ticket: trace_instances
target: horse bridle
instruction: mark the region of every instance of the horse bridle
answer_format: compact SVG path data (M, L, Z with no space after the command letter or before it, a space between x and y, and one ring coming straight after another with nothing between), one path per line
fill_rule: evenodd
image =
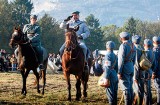
M28 42L24 42L24 38L23 40L24 37L24 34L22 33L21 37L20 35L20 40L18 41L14 39L15 35L14 33L16 32L12 33L14 34L14 38L12 35L11 41L15 42L13 43L24 44L28 44ZM17 34L19 34L18 31L19 30L16 30Z
M72 35L68 38L71 40L67 40L66 39L65 44L66 45L69 41L71 45L70 47L72 50L76 48L78 46L75 44L74 43L71 39ZM75 34L73 32L70 33ZM65 47L66 47L67 46L65 46Z

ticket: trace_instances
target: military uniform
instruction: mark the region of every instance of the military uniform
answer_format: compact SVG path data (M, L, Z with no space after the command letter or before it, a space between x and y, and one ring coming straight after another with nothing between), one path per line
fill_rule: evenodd
M147 56L148 60L152 63L152 68L151 68L148 70L144 72L143 76L142 80L143 78L144 84L144 104L147 105L151 105L152 104L152 100L151 87L151 83L152 69L154 70L155 64L155 57L153 52L151 48L151 47L147 49L145 49L146 58ZM151 46L152 46L152 41L149 39L145 39L144 41L144 45Z
M104 75L106 79L108 79L110 82L110 86L106 88L106 94L108 98L109 102L110 105L116 105L117 103L117 99L118 83L118 79L117 74L115 69L119 68L116 66L118 66L117 63L117 58L113 51L114 46L114 42L110 41L109 40L106 44L106 48L111 48L111 50L107 50L107 52L104 59L104 65L103 63L104 67L104 71L105 75Z
M134 66L134 73L133 80L134 80L133 84L133 88L136 95L135 95L137 100L137 104L139 105L142 105L144 96L144 79L142 79L144 74L144 71L141 70L139 65L139 61L142 54L142 50L143 50L140 44L139 45L141 38L141 36L137 35L133 36L132 37L132 41L134 44L136 48L136 54ZM135 101L136 103L136 100Z
M72 17L72 19L67 21L63 21L60 25L61 30L62 29L66 29L68 24L69 26L69 28L74 28L79 25L79 29L76 33L78 37L82 37L83 38L79 40L79 44L80 46L83 50L83 52L85 56L85 60L87 61L87 48L84 42L84 38L85 40L88 36L89 38L90 32L85 22L78 20L74 20ZM60 52L59 50L61 57L65 48L65 42L60 49ZM78 14L79 16L79 12L77 11L72 13L73 14Z
M41 47L40 36L40 27L36 24L31 25L33 24L26 24L23 29L23 33L26 34L31 44L35 51L36 51L39 63L42 64L43 60L43 51ZM31 18L37 19L36 15L31 15L30 19Z
M156 68L154 70L153 68L153 73L155 76L154 81L154 85L156 90L157 96L157 105L160 105L160 37L154 36L153 38L153 42L156 42L158 44L154 45L153 50L153 51L155 55Z
M124 39L125 38L128 40L123 40L123 41L119 48L118 55L118 73L121 77L120 79L119 77L120 86L123 92L125 101L125 105L130 105L132 103L133 97L133 91L132 87L133 81L133 72L134 74L133 62L135 58L135 53L136 49L135 47L129 39L129 33L127 32L121 32L120 35L120 37Z

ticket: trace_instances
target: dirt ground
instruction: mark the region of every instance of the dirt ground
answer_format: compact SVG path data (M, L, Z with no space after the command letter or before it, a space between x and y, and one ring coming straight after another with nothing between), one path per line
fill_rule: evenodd
M24 104L29 105L27 104L36 105L61 105L87 105L107 105L108 101L105 92L105 88L101 87L100 87L97 85L98 77L92 76L91 75L88 84L88 95L87 99L84 100L82 96L82 99L79 101L75 101L75 90L76 92L75 85L76 81L73 75L71 75L71 82L72 86L71 88L72 100L71 102L67 101L67 87L66 82L64 78L63 74L55 74L50 71L50 73L48 70L47 74L46 85L45 89L45 93L44 95L38 94L36 90L36 86L34 85L35 77L32 73L30 73L27 79L27 95L25 96L21 95L22 81L21 74L17 72L8 73L0 73L0 104L14 105L19 105ZM118 93L118 103L122 95L122 91L119 90ZM155 100L155 90L152 91L153 95L153 100ZM40 88L42 85L42 80L40 83Z

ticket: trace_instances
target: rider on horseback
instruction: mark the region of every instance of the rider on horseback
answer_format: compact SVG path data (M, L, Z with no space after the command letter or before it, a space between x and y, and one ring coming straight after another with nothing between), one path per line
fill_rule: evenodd
M68 16L68 18L63 21L60 25L61 30L62 29L65 29L66 32L67 26L68 24L69 28L77 28L75 27L79 26L79 29L76 33L78 37L79 46L81 47L85 56L85 63L86 61L85 69L89 70L87 69L89 69L88 66L87 60L88 60L87 52L87 48L84 42L84 38L85 40L88 36L89 38L90 32L85 22L79 20L79 14L80 12L78 11L76 11L72 13L72 16ZM61 57L63 54L63 52L65 48L65 42L61 47L59 52L60 52Z
M36 24L37 18L37 16L35 15L31 15L30 18L30 24L28 24L24 25L23 32L23 33L27 35L28 41L32 46L36 54L38 59L37 59L40 65L39 66L40 69L43 69L44 68L43 63L43 51L41 46L40 35L40 29L39 25ZM15 52L16 54L17 56L17 48Z

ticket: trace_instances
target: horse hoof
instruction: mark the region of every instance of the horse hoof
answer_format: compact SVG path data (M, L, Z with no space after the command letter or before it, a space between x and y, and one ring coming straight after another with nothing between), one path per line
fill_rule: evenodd
M40 93L40 90L36 91L39 93Z
M80 98L76 98L76 101L80 101Z
M43 90L42 95L44 95L44 91Z
M66 99L69 101L71 101L71 98Z
M84 97L87 97L87 92L84 92L83 96L84 94Z

